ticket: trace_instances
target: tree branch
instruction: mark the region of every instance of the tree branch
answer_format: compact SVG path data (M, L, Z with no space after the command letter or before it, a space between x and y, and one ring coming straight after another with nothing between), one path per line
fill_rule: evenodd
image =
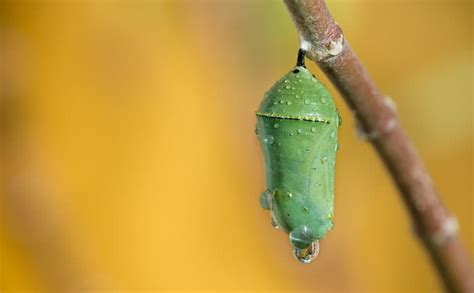
M474 279L468 255L457 236L457 221L447 210L440 201L432 181L425 168L412 143L398 123L395 106L391 99L382 95L345 39L342 31L332 18L323 0L284 0L300 35L302 47L307 50L307 56L316 62L338 89L353 112L360 129L373 145L388 169L399 190L419 237L432 259L447 290L452 291L474 292Z

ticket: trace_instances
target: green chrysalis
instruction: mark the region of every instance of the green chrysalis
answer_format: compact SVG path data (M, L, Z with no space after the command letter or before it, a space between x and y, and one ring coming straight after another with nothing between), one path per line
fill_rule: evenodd
M301 262L308 263L315 258L319 250L319 242L333 226L335 161L336 153L338 148L337 135L341 120L333 100L325 86L318 81L304 66L305 51L299 49L297 66L278 81L266 94L257 112L257 132L264 155L267 189L260 195L260 203L262 207L271 211L273 225L282 228L289 236L295 256Z

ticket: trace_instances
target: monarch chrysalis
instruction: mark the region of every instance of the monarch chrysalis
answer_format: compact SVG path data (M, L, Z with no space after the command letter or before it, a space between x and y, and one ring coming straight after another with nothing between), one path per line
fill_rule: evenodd
M271 211L273 225L282 228L289 236L295 257L303 263L308 263L319 253L319 242L333 226L334 186L334 172L336 152L338 148L337 135L341 120L333 100L328 91L304 66L305 51L300 48L296 67L278 81L266 94L257 112L257 134L263 151L266 171L266 190L260 195L260 203L263 208Z

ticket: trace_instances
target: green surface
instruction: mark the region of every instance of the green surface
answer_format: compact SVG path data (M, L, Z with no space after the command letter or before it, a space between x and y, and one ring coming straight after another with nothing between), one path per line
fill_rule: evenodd
M270 210L277 225L290 235L290 240L293 246L300 249L308 248L313 241L322 239L333 226L332 220L334 211L334 169L336 152L338 147L337 136L340 119L333 100L326 88L304 67L295 67L272 87L266 94L257 113L257 132L262 148L265 161L267 190L262 193L260 200L262 207Z

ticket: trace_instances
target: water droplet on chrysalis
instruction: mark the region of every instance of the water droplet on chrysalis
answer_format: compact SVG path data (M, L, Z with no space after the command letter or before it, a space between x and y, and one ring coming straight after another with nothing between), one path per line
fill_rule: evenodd
M262 192L259 198L259 201L262 208L267 210L271 210L272 206L272 193L268 190L264 190L266 191Z
M321 159L321 163L324 164L328 161L328 160L327 156L323 156Z
M311 244L315 239L308 227L304 225L302 225L292 230L289 234L289 239L293 247L303 249L309 247Z
M274 142L274 137L270 135L268 135L264 138L263 142L267 144L273 144Z

